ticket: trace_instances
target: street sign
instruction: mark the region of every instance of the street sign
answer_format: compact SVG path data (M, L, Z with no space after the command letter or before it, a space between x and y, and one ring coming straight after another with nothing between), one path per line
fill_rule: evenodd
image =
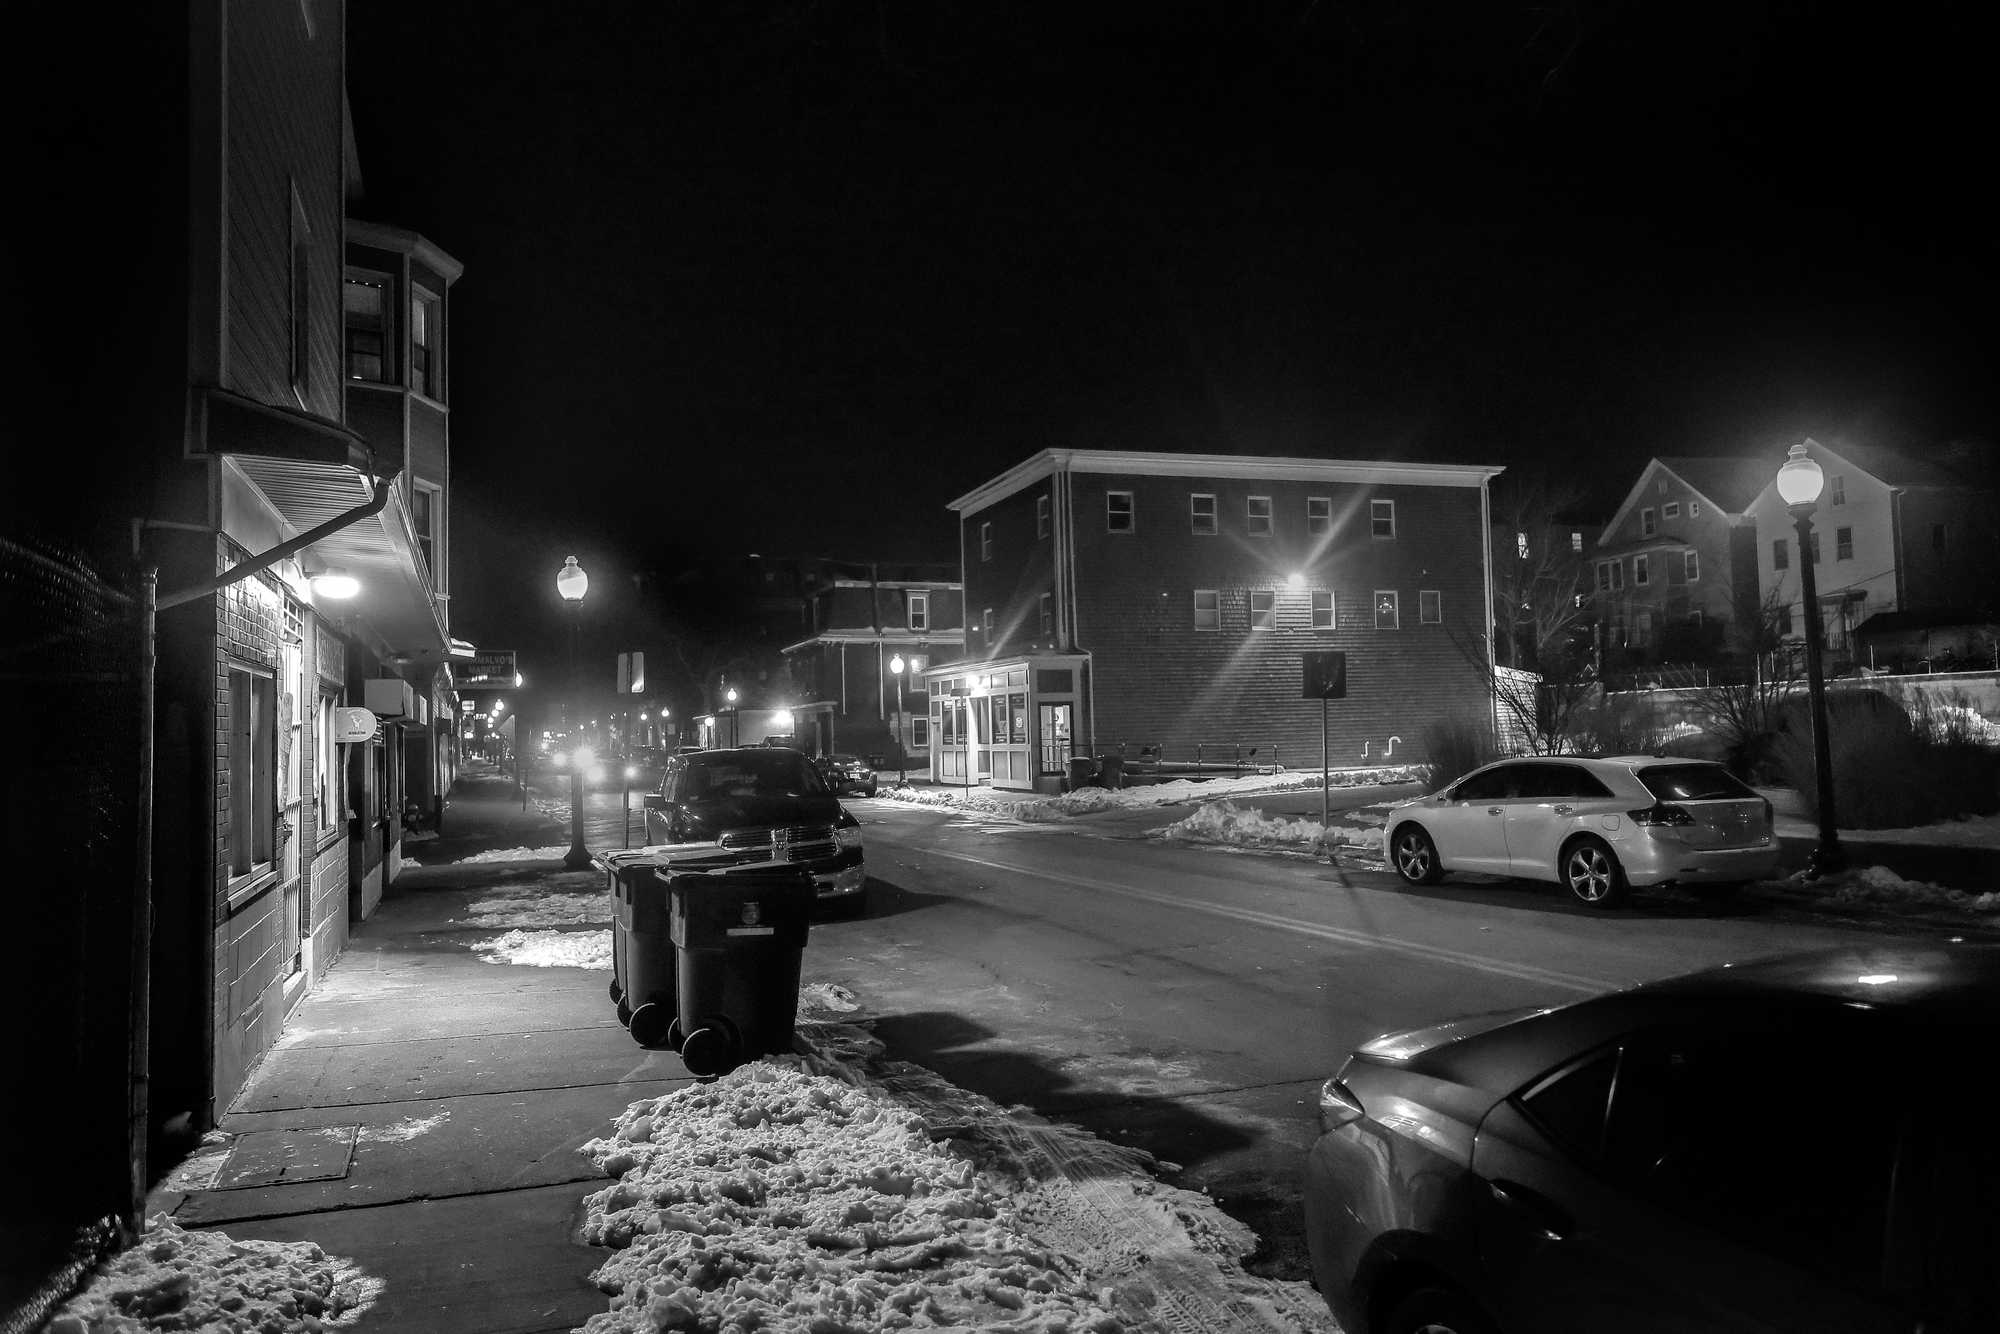
M517 685L518 670L515 650L477 650L473 655L457 685L462 689L512 689Z
M1346 667L1344 651L1322 650L1302 653L1303 683L1303 699L1344 699L1346 695Z

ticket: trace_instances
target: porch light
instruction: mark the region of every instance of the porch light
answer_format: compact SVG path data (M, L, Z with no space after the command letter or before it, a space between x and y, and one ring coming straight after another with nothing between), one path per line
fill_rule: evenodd
M340 566L329 566L310 576L309 581L315 595L334 600L344 600L357 596L360 590L359 581Z

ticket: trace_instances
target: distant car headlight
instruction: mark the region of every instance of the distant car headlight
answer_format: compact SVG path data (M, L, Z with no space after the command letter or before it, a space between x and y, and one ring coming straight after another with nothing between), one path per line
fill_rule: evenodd
M631 780L638 779L641 775L641 771L638 766L635 765L626 767L624 775L627 780Z

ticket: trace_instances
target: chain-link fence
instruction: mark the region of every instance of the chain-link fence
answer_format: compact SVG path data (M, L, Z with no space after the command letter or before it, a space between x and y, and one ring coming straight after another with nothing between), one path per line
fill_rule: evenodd
M0 894L12 940L2 967L10 1002L0 1016L0 1070L7 1071L0 1135L0 1331L34 1330L118 1242L133 1196L129 1127L130 984L141 823L143 695L138 601L103 578L83 556L56 546L0 538L0 697L6 701L0 735L14 741L0 771L6 835Z

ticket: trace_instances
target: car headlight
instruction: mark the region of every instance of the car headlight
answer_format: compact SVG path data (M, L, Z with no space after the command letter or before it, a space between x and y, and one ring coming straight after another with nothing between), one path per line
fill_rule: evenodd
M858 825L854 827L836 827L835 834L837 845L844 850L861 849L863 841L862 830Z

